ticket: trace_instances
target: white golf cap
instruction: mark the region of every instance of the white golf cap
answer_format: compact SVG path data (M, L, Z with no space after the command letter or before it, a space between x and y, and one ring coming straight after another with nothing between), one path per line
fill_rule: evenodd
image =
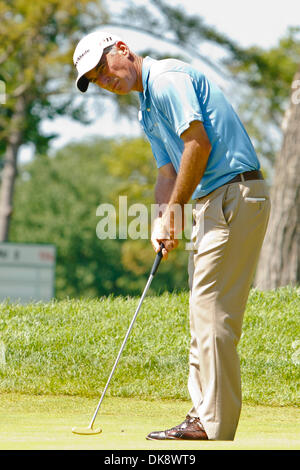
M118 36L105 32L96 31L84 36L77 45L73 57L73 61L78 73L76 84L78 88L81 92L85 92L87 90L89 83L88 79L83 75L93 69L97 65L101 58L103 53L103 50L121 40Z

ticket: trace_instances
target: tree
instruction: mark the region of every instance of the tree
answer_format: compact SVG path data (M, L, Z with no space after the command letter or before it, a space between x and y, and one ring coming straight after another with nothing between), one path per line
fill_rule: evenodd
M101 157L111 145L109 141L102 141L94 144L71 145L60 151L54 156L50 157L41 155L31 163L22 166L16 185L15 204L15 212L11 227L11 239L16 242L31 243L51 243L56 246L57 254L56 279L56 297L60 298L68 296L72 297L104 295L117 290L116 280L123 273L120 265L113 260L120 258L120 246L109 240L104 243L99 240L96 235L96 208L104 199L108 181L105 177L105 169L101 161Z
M15 210L11 225L11 240L15 242L28 243L54 243L57 250L56 281L56 297L60 299L66 297L93 297L107 295L135 295L140 294L146 283L155 255L149 240L125 238L121 239L98 239L97 234L97 227L100 220L97 209L102 204L111 204L115 209L117 217L119 212L119 196L128 195L128 208L138 200L149 209L152 199L154 174L151 170L153 162L150 146L144 139L135 139L116 144L109 140L98 139L77 144L68 145L51 157L41 155L32 162L22 166L16 183ZM171 254L167 263L162 263L160 269L160 282L152 286L152 292L177 289L187 289L186 253L182 242L181 249L175 257ZM133 218L128 216L128 227ZM124 170L122 181L119 175Z
M271 202L272 206L270 220L257 271L255 283L259 289L271 289L286 285L295 285L300 283L300 159L300 95L299 91L300 85L300 67L292 83L290 103L286 115L284 125L284 137L282 147L275 164L273 184L271 190Z
M258 154L262 159L263 163L268 169L273 166L282 143L282 120L288 105L291 82L297 70L300 52L300 27L290 27L276 45L266 50L257 46L248 48L242 58L235 57L225 61L232 72L240 77L247 86L239 86L239 93L235 93L235 104L242 119L252 139Z
M234 72L241 74L249 85L244 96L244 100L240 108L243 119L250 131L259 154L267 158L272 165L272 170L268 175L268 180L271 185L271 199L272 207L268 229L258 265L255 281L255 285L262 289L270 289L285 285L299 283L300 277L300 213L299 209L300 179L299 165L300 149L299 108L299 65L300 43L300 27L293 27L288 29L286 35L280 39L279 44L266 51L257 47L250 48L246 56L241 61L237 59L230 64L230 69Z
M54 136L41 134L40 127L42 120L46 118L53 118L58 115L68 114L76 119L83 118L81 106L75 106L72 97L66 92L64 75L69 75L71 68L71 54L79 29L84 30L96 24L95 17L104 20L104 13L100 3L93 2L94 10L89 12L90 0L73 1L69 0L40 0L34 3L23 0L13 0L8 2L0 0L0 62L1 68L0 79L5 82L7 99L5 105L0 107L0 130L1 144L0 151L4 154L2 162L3 168L1 177L0 208L0 241L7 240L10 220L12 214L14 185L17 172L17 156L22 144L33 143L38 153L47 150L50 141Z

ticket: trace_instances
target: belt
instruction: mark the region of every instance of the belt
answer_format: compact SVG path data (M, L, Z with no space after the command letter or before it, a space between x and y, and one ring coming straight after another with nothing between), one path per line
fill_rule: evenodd
M237 182L241 182L249 180L263 180L264 178L262 172L259 170L254 170L252 171L248 171L237 175L225 184L229 184Z
M240 182L241 182L249 180L264 180L264 178L262 172L259 170L254 170L245 172L242 173L237 175L229 181L226 183L223 184L225 185L233 183ZM200 200L203 198L201 197L196 200ZM206 197L208 194L205 196L202 197Z

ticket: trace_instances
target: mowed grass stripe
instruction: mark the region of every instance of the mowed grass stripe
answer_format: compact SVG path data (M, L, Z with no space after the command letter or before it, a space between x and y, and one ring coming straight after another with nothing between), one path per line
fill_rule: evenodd
M72 449L103 450L107 451L101 457L110 456L116 450L163 450L165 454L169 450L230 450L253 449L300 449L300 410L290 407L268 407L247 405L243 405L240 421L234 441L161 441L148 441L144 438L150 431L168 428L179 423L189 409L190 403L179 400L157 400L153 401L130 398L106 397L96 421L96 426L102 427L102 433L94 436L79 436L71 433L72 426L86 426L96 405L96 399L81 397L51 396L35 396L16 394L2 394L0 402L0 449L12 450L59 449Z

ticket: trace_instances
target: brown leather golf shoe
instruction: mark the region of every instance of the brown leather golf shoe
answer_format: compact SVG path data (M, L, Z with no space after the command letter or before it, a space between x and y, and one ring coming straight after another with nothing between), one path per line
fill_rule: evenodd
M164 431L155 431L150 433L145 439L152 440L208 440L208 437L201 423L199 418L193 418L187 415L184 422L168 430Z

